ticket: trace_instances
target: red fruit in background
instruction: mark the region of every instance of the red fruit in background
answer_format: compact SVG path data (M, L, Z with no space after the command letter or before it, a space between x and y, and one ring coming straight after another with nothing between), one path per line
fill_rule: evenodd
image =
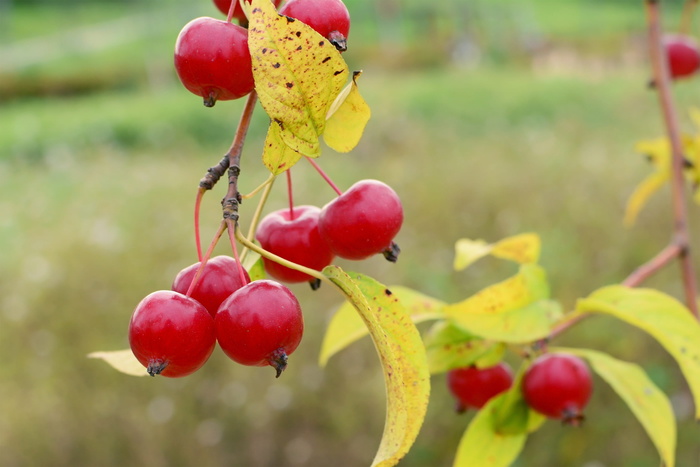
M245 284L242 280L237 263L232 257L223 255L214 257L208 260L196 285L190 296L204 306L213 317L216 313L221 303L231 294L250 281L248 273L244 270ZM201 263L197 262L180 271L174 280L171 289L182 294L186 294L195 275Z
M403 209L398 195L388 185L376 180L363 180L354 184L345 192L322 208L319 220L320 233L337 256L348 259L359 260L367 258L382 251L388 259L395 261L398 249L392 240L400 230L403 220Z
M206 106L211 107L219 100L233 100L249 94L254 88L251 59L248 47L247 30L237 25L228 22L206 17L191 20L181 31L176 41L174 59L175 68L182 84L191 92L202 97Z
M235 2L233 14L233 18L237 20L242 23L247 23L247 19L238 0L233 0ZM216 7L226 16L228 15L229 8L232 2L232 0L214 0L213 1Z
M687 36L679 35L668 35L663 38L663 44L667 55L669 70L671 77L675 79L689 76L697 72L700 67L700 50L695 40Z
M492 398L510 388L513 380L511 368L505 362L501 362L497 365L485 368L478 368L473 366L455 369L448 372L447 377L448 388L457 401L456 407L458 412L462 412L469 408L480 409Z
M345 51L347 47L347 38L349 33L350 23L350 18L348 10L341 0L289 0L279 11L280 14L297 19L308 25L330 41L338 50Z
M585 362L581 359L575 356L567 354L544 354L536 359L524 375L522 385L523 395L528 405L533 409L550 418L562 419L564 424L578 425L584 418L582 412L589 400L592 392L592 381L590 372Z
M193 299L173 291L160 290L149 294L136 307L129 324L128 334L131 350L140 363L144 365L151 376L158 374L169 377L181 377L192 373L201 367L211 355L216 343L214 321L212 317L202 305Z
M288 209L282 209L271 213L264 217L257 229L256 237L263 248L283 258L296 263L319 271L330 264L334 258L334 254L319 232L318 222L321 209L315 206L303 205ZM315 280L312 276L281 265L267 258L263 258L265 268L269 275L281 281L295 283Z
M288 358L296 349L302 338L304 326L302 312L298 301L291 291L283 285L269 280L259 280L250 283L236 291L222 303L215 317L216 336L220 346L229 358L241 364L251 366L273 366L276 370L278 378L286 367Z

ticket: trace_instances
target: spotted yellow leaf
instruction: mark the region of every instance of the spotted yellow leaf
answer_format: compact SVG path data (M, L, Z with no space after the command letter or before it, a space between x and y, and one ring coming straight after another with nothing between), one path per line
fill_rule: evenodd
M361 72L355 71L352 80L338 96L329 111L323 138L327 145L338 152L349 152L358 144L371 115L370 108L360 94L357 84Z

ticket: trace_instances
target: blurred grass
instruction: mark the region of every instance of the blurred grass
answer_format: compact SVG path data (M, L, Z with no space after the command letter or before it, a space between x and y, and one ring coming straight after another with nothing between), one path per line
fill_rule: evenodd
M0 465L183 465L281 466L368 465L379 441L384 419L384 390L378 365L368 339L339 354L324 371L315 364L323 330L340 297L327 287L313 293L304 286L293 286L304 308L307 332L286 373L276 381L271 370L236 366L218 351L199 373L182 380L125 377L84 356L91 351L126 348L126 325L135 304L152 290L167 288L177 271L195 261L190 215L198 180L229 146L243 102L223 102L208 110L178 84L168 66L177 24L165 39L144 47L110 49L87 66L68 56L61 73L99 75L98 71L132 67L126 73L141 77L96 93L6 99L0 111L0 324ZM608 64L604 59L622 52L609 50L597 61L583 16L602 29L592 42L633 45L643 23L642 13L622 2L543 2L518 3L517 11L531 14L546 42L579 49L562 64L553 59L524 61L519 50L509 57L494 49L476 63L451 62L439 40L430 48L420 36L398 46L398 58L387 61L378 30L358 20L358 52L347 59L365 70L360 86L374 113L359 147L350 155L325 154L320 162L342 188L361 178L380 178L394 187L405 202L406 222L397 240L404 251L396 266L375 257L363 263L339 262L340 266L368 273L387 284L400 283L448 300L457 300L513 272L511 266L488 258L459 274L450 271L454 241L461 237L495 239L526 231L537 231L544 239L543 264L549 272L554 295L567 307L597 287L618 282L667 243L671 224L668 193L656 195L633 230L621 227L623 202L650 167L633 150L634 141L658 136L662 130L654 95L645 88L647 73L643 61ZM653 446L626 408L598 379L585 426L577 431L551 423L530 438L519 466L657 466ZM564 335L556 343L594 347L643 365L673 400L681 420L677 465L696 465L700 454L686 389L673 362L646 336L612 320L596 317ZM440 376L435 379L428 420L403 466L449 465L469 416L456 416ZM258 159L267 119L257 111L243 158L242 192L249 191L267 176ZM325 204L334 193L303 163L294 170L297 203ZM202 223L206 240L219 225L221 186L205 198ZM671 267L648 283L680 297L677 270ZM696 103L697 81L675 87L681 107ZM17 6L17 17L44 18L62 12ZM54 81L55 62L32 70L38 80ZM371 2L347 1L365 19L374 11ZM274 190L268 211L285 204L282 183ZM254 200L242 204L243 226L254 207ZM110 5L109 15L126 14L125 6ZM585 15L613 11L607 22ZM33 35L27 25L18 28L17 39ZM407 2L404 12L420 11L420 2ZM502 0L491 11L499 12L514 4Z

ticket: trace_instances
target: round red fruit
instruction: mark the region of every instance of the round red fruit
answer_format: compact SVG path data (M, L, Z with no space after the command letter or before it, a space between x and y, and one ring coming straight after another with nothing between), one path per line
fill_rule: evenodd
M338 50L345 51L347 47L347 38L349 33L350 23L350 18L348 10L341 0L289 0L279 11L280 14L297 19L311 27L324 37L328 39Z
M282 209L271 213L264 217L257 229L256 237L262 247L272 253L285 259L309 268L319 271L330 264L334 257L332 250L321 236L318 225L321 209L315 206L305 205L287 209ZM265 268L269 275L278 280L291 283L315 281L310 275L282 265L263 257Z
M248 47L247 30L237 25L228 22L206 17L202 17L193 20L184 27L178 36L175 47L174 62L177 73L184 86L191 92L202 97L206 106L211 107L219 100L233 100L249 94L254 88L251 59Z
M235 2L234 9L232 17L236 19L242 23L247 23L247 19L239 1L238 0L213 0L215 5L224 15L228 15L229 9L232 2L233 1Z
M578 425L584 418L582 412L589 400L592 392L592 381L590 371L583 360L573 355L553 353L540 356L532 364L523 377L522 390L525 400L531 408L550 418L561 419L565 424Z
M403 211L400 199L394 190L384 183L374 180L363 180L356 183L341 195L326 205L322 210L319 220L320 233L337 256L348 259L359 260L367 258L377 253L384 252L388 259L387 251L398 249L392 240L400 230L403 220Z
M215 317L216 336L220 346L228 357L241 364L251 366L273 366L276 370L278 378L286 367L288 358L298 346L302 338L304 326L302 312L298 301L291 291L283 285L270 280L260 280L252 282L236 291L222 303Z
M469 408L480 409L492 398L510 388L513 380L511 368L504 361L494 366L485 368L478 368L473 366L455 369L448 372L447 377L448 388L457 401L456 407L458 412L462 412Z
M213 317L216 313L221 303L231 294L250 281L248 273L243 269L239 269L237 262L229 256L221 255L208 260L196 285L190 296L204 306ZM195 275L199 268L201 262L197 262L180 271L173 281L171 289L182 294L186 294ZM241 270L243 275L241 278Z
M670 74L672 78L682 78L695 74L700 68L700 50L697 43L690 37L682 35L668 35L664 37L663 42L667 57Z
M169 377L181 377L192 373L201 367L211 355L216 343L214 321L212 317L202 305L193 299L176 292L161 290L149 294L137 305L129 323L128 334L131 349L138 361L144 365L151 376L158 374Z

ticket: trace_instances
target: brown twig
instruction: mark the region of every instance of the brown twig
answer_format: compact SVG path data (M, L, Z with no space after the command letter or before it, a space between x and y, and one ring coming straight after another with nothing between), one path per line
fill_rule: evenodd
M683 283L686 299L686 303L692 313L698 318L696 275L692 263L690 252L690 238L688 228L687 202L685 195L685 183L683 172L685 161L677 116L671 89L671 81L666 58L662 42L662 36L659 0L646 0L646 7L649 35L649 48L655 86L659 100L667 135L669 139L672 151L671 172L671 181L674 227L673 242L661 253L675 251L680 261ZM658 268L664 264L660 262Z

